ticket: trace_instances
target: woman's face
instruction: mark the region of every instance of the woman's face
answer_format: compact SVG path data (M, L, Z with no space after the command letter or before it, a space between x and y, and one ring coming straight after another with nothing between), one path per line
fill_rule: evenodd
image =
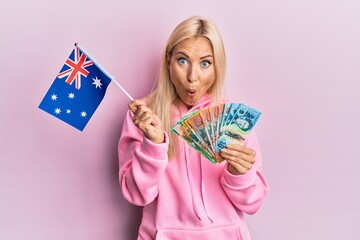
M169 63L170 78L176 89L178 95L181 100L189 108L198 102L200 98L204 96L204 95L213 84L215 80L216 76L214 64L214 57L211 45L206 38L202 37L194 38L187 39L177 44L173 50Z

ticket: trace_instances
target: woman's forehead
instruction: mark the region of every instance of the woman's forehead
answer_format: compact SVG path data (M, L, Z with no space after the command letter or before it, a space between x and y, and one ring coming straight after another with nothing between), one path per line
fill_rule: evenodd
M174 53L179 52L179 51L182 52L187 53L196 52L208 55L213 55L212 47L207 38L203 37L199 37L195 38L189 38L182 41L176 45L174 49Z

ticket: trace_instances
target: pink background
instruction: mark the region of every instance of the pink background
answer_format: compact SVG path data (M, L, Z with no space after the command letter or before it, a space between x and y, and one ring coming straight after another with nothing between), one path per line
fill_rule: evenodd
M264 157L264 170L271 188L262 208L256 215L247 218L254 240L346 239L351 240L360 239L360 159L359 154L360 90L360 4L358 0L248 1L164 1L118 1L112 0L94 1L2 0L0 4L0 51L1 55L0 74L0 239L9 240L21 239L52 240L74 239L79 240L102 240L135 239L141 211L123 200L118 185L117 144L128 99L115 84L111 84L102 103L82 133L37 108L76 41L98 61L136 98L148 94L157 75L161 51L172 29L183 19L196 14L212 18L217 24L223 36L228 58L227 92L232 101L243 102L262 110L263 115L257 126Z

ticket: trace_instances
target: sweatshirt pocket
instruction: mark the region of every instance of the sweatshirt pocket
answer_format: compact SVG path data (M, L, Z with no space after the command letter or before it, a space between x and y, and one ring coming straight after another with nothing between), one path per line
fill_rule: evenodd
M156 240L197 240L201 239L212 240L251 240L248 238L247 229L241 229L241 225L231 225L229 226L221 226L208 229L173 229L165 228L157 230ZM244 233L246 234L242 234L242 230Z

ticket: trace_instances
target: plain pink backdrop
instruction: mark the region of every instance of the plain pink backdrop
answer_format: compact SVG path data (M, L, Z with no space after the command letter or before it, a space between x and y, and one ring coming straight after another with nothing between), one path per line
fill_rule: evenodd
M157 74L161 52L172 29L183 19L193 15L209 17L216 22L223 36L228 58L227 93L230 99L252 105L263 112L257 131L261 142L264 159L264 170L270 185L270 192L259 212L247 218L254 240L346 239L351 240L360 239L360 181L359 112L360 94L360 4L358 0L248 1L164 1L67 0L62 1L32 0L0 1L0 77L0 239L9 240L25 239L48 240L74 239L79 240L135 240L142 210L123 201L118 184L117 143L129 99L112 83L102 103L82 133L37 108L76 41L109 71L135 98L144 96L150 91Z

